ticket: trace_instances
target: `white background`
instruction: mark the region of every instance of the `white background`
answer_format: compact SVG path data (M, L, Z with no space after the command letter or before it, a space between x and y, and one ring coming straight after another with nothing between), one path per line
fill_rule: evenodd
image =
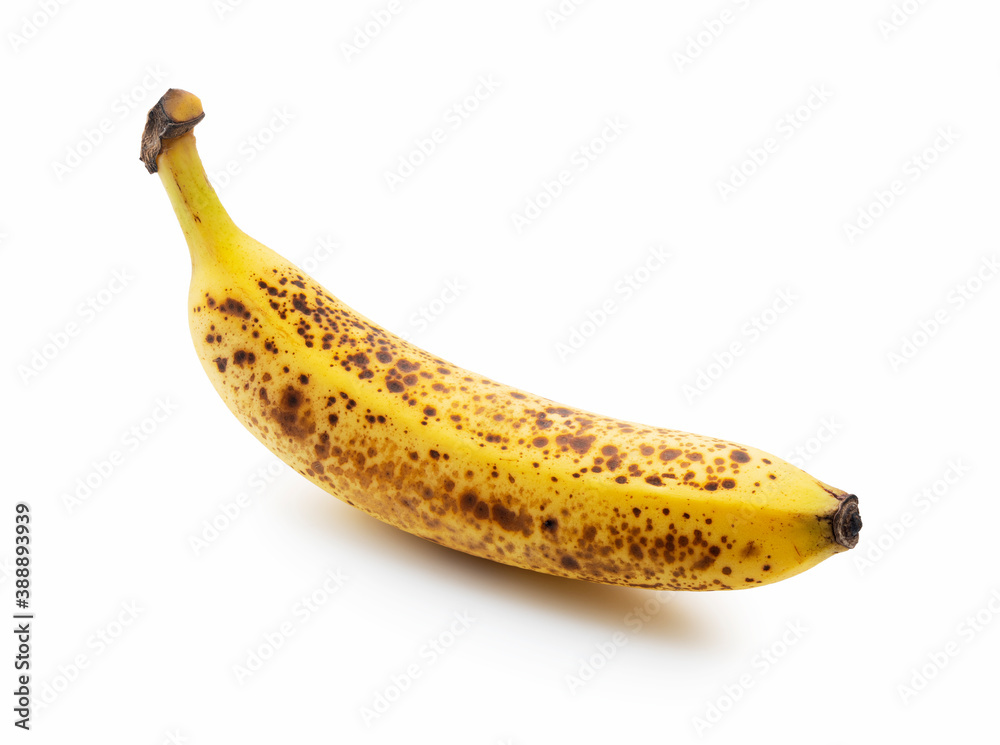
M851 742L961 740L993 730L1000 631L1000 575L996 563L998 352L997 210L1000 118L995 2L959 2L584 2L558 18L559 3L345 2L73 2L9 0L2 14L3 175L0 184L6 483L0 533L2 608L13 614L14 502L32 506L33 732L17 736L39 742L342 743ZM784 583L734 593L658 593L559 580L458 554L392 529L344 505L276 463L227 411L199 369L186 328L189 255L160 183L137 160L145 112L169 86L196 92L208 113L196 136L212 173L234 166L220 195L241 228L299 263L357 310L457 364L565 403L619 417L742 441L794 460L822 480L858 494L865 525L859 547ZM439 127L442 141L393 189L386 179ZM14 690L13 638L6 634L0 689ZM572 182L553 200L539 194L565 169ZM548 205L519 229L513 218L532 203ZM671 258L637 274L657 246ZM13 730L13 697L6 693L2 729Z

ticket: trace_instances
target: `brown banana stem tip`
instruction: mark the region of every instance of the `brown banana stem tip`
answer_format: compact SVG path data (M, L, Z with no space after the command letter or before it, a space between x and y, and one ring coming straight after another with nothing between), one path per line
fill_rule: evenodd
M858 504L858 498L854 495L850 495L843 501L832 519L832 526L834 538L837 543L849 549L853 548L857 545L862 525Z
M162 140L179 137L191 131L205 116L199 99L186 91L170 88L148 112L146 124L142 136L140 158L150 174L157 172L156 160L162 148Z

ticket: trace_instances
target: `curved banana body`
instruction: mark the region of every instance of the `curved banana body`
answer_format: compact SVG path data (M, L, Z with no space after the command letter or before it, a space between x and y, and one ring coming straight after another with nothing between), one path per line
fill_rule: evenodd
M428 540L483 558L551 574L606 583L676 590L738 589L770 583L796 574L855 544L860 526L856 498L820 482L787 462L757 449L714 438L616 420L558 404L471 373L418 348L352 310L291 263L239 230L228 216L207 179L190 130L201 117L200 101L190 94L172 89L151 112L147 131L161 129L171 136L144 139L144 160L158 170L189 245L193 266L188 308L193 341L204 370L231 411L269 449L320 488L379 519Z

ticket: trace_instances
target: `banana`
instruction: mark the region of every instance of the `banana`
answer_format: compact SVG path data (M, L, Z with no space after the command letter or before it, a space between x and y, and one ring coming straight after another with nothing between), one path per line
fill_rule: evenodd
M348 307L300 269L237 228L213 191L197 151L192 129L205 116L198 97L173 88L149 112L140 155L149 172L158 172L191 251L192 269L188 308L191 334L202 367L233 414L271 451L320 488L386 523L452 549L539 572L603 583L669 590L718 590L754 587L788 578L856 545L861 525L857 497L821 482L796 467L763 451L720 439L612 419L553 402L469 372L411 344Z

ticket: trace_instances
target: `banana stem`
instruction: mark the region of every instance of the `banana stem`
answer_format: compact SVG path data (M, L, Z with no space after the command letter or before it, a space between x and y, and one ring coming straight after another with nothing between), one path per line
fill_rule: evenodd
M193 129L205 117L200 100L192 94L178 89L169 89L148 114L143 136L140 158L150 173L158 173L184 233L194 262L207 259L220 260L220 246L229 246L242 235L222 205L210 182L197 150Z
M157 159L162 147L162 140L177 138L192 130L205 116L200 100L194 95L182 90L170 88L150 110L147 115L147 120L142 137L140 157L150 174L158 171Z

